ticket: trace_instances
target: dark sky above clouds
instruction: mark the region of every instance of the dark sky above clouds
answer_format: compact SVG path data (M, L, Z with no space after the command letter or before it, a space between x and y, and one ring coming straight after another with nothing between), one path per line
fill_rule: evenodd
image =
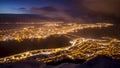
M118 16L120 15L120 9L119 11L120 7L119 9L120 4L120 0L0 0L0 14L45 14L49 16L56 15L56 16L67 14L75 15L79 15L87 12L96 12L100 13L113 15Z
M34 14L32 13L36 14L40 14L39 13L38 11L43 9L44 11L55 10L57 10L53 8L57 7L58 8L66 9L66 6L68 6L67 3L68 0L64 1L65 0L0 0L0 13L11 13L15 14L13 13L18 14L27 14L25 13L30 14ZM48 8L46 8L46 7L50 7ZM44 10L44 6L45 8Z

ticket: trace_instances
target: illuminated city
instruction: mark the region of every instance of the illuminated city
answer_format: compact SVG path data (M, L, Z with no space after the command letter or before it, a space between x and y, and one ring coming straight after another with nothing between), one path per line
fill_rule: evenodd
M43 49L29 51L13 55L1 58L0 59L0 63L6 63L19 61L23 60L28 59L31 57L34 57L35 57L36 58L34 59L41 62L52 62L61 60L65 58L73 59L84 59L89 60L99 55L104 55L109 56L115 59L120 59L120 40L116 38L107 37L103 37L100 39L89 38L85 38L78 36L75 37L73 34L68 34L72 32L77 32L78 30L82 30L88 28L94 29L95 28L105 28L110 27L115 25L108 23L104 23L88 24L70 23L64 23L60 22L58 23L43 23L39 24L39 28L37 25L37 27L33 26L29 26L21 28L16 29L0 30L0 41L6 41L4 42L11 40L15 40L19 42L23 41L25 39L30 39L30 40L35 38L40 39L44 39L52 35L63 35L71 39L72 40L68 42L71 44L71 45L64 47L59 48ZM37 57L34 56L39 56L38 55L41 57Z
M0 0L0 68L120 68L120 0Z
M100 28L105 27L112 26L112 24L106 23L89 24L81 24L73 23L69 23L65 24L67 23L57 22L59 23L43 23L39 24L40 26L38 27L32 26L16 29L10 29L4 30L0 30L0 41L14 40L21 41L24 39L28 39L39 38L37 39L45 38L51 35L60 34L67 34L69 32L74 32L78 30L78 29L93 28L98 27Z

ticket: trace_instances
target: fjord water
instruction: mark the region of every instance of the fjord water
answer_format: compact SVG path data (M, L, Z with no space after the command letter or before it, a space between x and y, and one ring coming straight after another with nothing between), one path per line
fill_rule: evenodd
M16 54L27 51L39 49L45 49L52 48L56 48L68 46L70 45L69 40L70 42L70 39L64 36L52 35L54 36L51 36L45 39L39 40L35 39L31 40L26 39L21 42L14 41L0 42L0 53L1 51L0 57L3 57L11 55ZM71 33L68 34L73 34L78 36L80 37L89 38L98 39L102 37L110 37L120 39L120 33L119 35L120 31L119 32L120 28L118 24L113 24L115 25L105 28L106 27L102 28L91 28L80 30L77 31L79 32ZM1 29L13 29L26 26L32 26L30 25L14 25L16 24L12 25L13 24L9 25L8 24L6 25L0 25L1 27ZM35 24L34 26L36 26Z

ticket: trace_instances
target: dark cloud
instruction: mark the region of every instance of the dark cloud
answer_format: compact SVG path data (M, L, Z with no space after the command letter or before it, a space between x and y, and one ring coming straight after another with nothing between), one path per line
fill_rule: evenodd
M104 0L106 1L102 0L36 0L37 3L37 1L41 3L40 4L44 3L44 6L40 6L39 4L32 4L29 8L31 7L31 9L34 13L38 14L37 13L39 14L39 12L61 12L61 11L71 16L71 15L74 16L80 16L84 14L89 15L86 13L92 13L93 15L94 11L96 13L101 13L111 15L120 16L120 6L119 8L120 4L119 5L120 1L120 0ZM22 8L20 9L25 9L23 8ZM60 7L61 6L63 7ZM65 7L67 8L64 8Z
M31 12L32 11L43 16L51 18L60 18L68 20L72 20L73 19L71 15L69 14L68 13L66 9L60 8L57 6L48 6L42 7L36 6L32 6L31 8Z
M93 12L100 13L107 14L111 15L120 16L120 6L119 8L120 4L120 0L70 0L71 4L71 9L75 9L71 11L74 11L72 12L81 13L87 12L90 13L95 13Z
M120 1L118 0L104 0L106 1L102 0L35 0L33 3L32 0L31 1L31 2L29 6L30 7L24 7L26 6L19 8L23 13L23 11L28 12L32 14L38 14L42 16L58 18L58 17L61 18L68 20L76 20L77 18L77 22L79 20L81 22L92 20L103 21L103 19L104 19L108 20L109 16L114 17L120 17L120 13L118 12L120 12L119 8L120 4L119 5ZM97 20L98 19L100 20Z
M42 7L32 7L31 10L40 11L46 11L51 12L55 12L59 11L57 8L49 6L44 7L40 8Z
M111 15L120 16L120 6L119 8L120 4L120 0L28 0L22 1L24 0L17 0L19 1L13 0L9 1L9 4L8 2L7 4L8 0L1 0L0 3L5 5L4 7L6 8L5 6L9 6L8 7L10 6L14 8L16 8L17 4L20 4L17 6L27 7L27 9L32 7L32 10L30 12L32 13L39 14L39 12L34 12L37 11L43 11L47 12L46 11L52 12L56 12L60 11L57 9L62 9L60 8L67 10L69 9L69 11L64 11L68 14L71 15L80 16L82 14L92 13L96 12L97 13L101 13ZM22 10L25 8L19 8ZM8 12L10 12L9 10ZM1 3L2 2L4 3ZM36 7L33 7L34 6ZM11 11L12 13L12 10ZM32 11L33 10L35 11Z
M19 10L25 10L27 8L21 7L20 6Z

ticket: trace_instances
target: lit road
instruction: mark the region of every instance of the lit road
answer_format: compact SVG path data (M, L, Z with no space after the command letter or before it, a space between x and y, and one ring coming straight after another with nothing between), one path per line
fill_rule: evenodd
M30 51L25 52L9 56L1 58L0 59L0 63L5 63L14 62L22 60L29 59L31 57L38 56L40 56L35 58L37 61L48 62L58 61L64 59L64 58L77 59L83 59L90 60L92 58L96 57L98 55L104 55L109 56L115 59L120 59L120 40L116 39L117 38L104 37L101 39L83 38L78 36L76 37L70 37L75 35L71 35L71 36L67 33L73 32L77 32L77 30L80 30L88 28L100 28L112 26L114 24L105 23L87 24L69 23L41 23L43 24L39 27L36 27L32 26L23 28L15 29L1 30L0 33L0 41L3 41L16 40L20 42L24 39L35 39L33 38L41 39L41 38L43 39L48 37L52 35L58 34L59 35L64 35L69 38L71 38L71 42L70 40L69 42L71 45L64 47L58 48L46 49L42 49Z

